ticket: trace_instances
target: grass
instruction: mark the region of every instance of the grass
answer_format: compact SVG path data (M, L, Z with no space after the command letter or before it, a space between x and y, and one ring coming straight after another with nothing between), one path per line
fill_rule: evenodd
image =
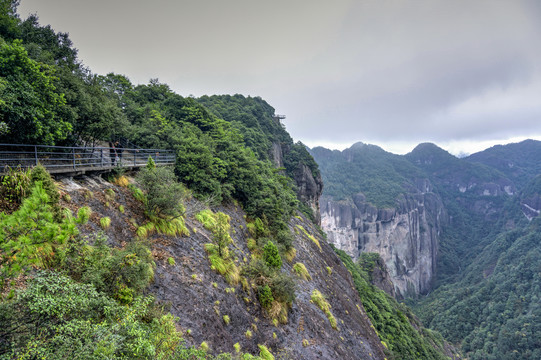
M201 350L205 351L203 352L208 352L209 348L209 346L207 342L205 341L203 341L200 346Z
M129 183L128 179L124 176L123 175L114 179L114 184L119 185L117 186L127 187Z
M214 214L211 209L206 209L201 211L194 217L206 228L206 229L211 231L217 226Z
M239 342L235 343L233 347L234 347L236 353L240 353L241 349L241 347L239 343L237 343Z
M332 275L332 268L328 266L326 267L328 274L328 275Z
M273 360L275 359L271 352L270 352L266 346L258 344L259 350L260 348L260 352L259 356L264 360Z
M310 234L305 230L303 226L299 225L296 225L304 234L307 237L311 240L316 244L320 251L322 251L321 245L320 244L318 240L314 236Z
M251 331L252 330L247 330L245 333L246 338L251 339L253 335Z
M208 254L211 264L211 268L219 273L223 276L228 284L233 285L237 285L240 280L240 269L237 267L232 259L225 259L219 256L218 251L218 246L212 243L208 243L204 245L204 247Z
M111 223L111 219L108 217L104 217L100 219L100 225L102 228L102 229L106 230L110 227Z
M337 323L336 319L333 315L330 310L331 306L328 302L325 297L319 290L315 289L314 289L311 296L311 300L325 313L333 329L337 330Z
M155 233L172 236L189 236L189 230L185 225L183 217L178 217L171 220L155 217L152 218L152 219L143 225L139 226L136 231L137 236L143 239L147 238L151 234Z
M230 321L230 317L228 315L224 315L223 318L224 323L227 325L229 325Z
M312 280L312 278L308 271L303 263L298 262L293 266L293 270L298 276L304 280Z
M310 345L310 343L307 339L303 339L302 342L303 347L306 347Z
M105 190L105 198L109 201L111 201L115 199L115 195L116 195L113 189L109 188Z
M291 263L296 256L297 251L296 250L294 247L291 247L288 251L284 252L286 253L284 254L287 260L287 261Z
M170 266L174 266L176 263L174 258L173 257L169 257L167 260L167 261Z
M124 214L125 210L124 206L123 205L119 205L118 209L120 213Z
M80 224L84 224L87 223L92 213L91 207L85 206L83 207L82 207L78 210L76 223Z

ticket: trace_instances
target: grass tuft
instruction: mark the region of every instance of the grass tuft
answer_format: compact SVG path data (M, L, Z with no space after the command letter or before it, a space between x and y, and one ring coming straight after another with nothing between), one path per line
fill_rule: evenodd
M293 270L298 276L304 280L312 280L312 278L308 271L303 263L298 262L293 266Z

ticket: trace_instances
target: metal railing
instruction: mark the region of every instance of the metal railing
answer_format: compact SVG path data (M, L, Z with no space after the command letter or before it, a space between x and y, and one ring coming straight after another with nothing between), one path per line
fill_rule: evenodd
M145 166L150 156L158 166L165 165L173 165L175 161L175 154L173 150L155 149L142 149L95 147L71 147L36 145L6 144L0 144L0 175L7 166L14 168L18 167L27 168L35 166L39 163L45 167L50 173L66 173L108 170L118 167L129 168Z

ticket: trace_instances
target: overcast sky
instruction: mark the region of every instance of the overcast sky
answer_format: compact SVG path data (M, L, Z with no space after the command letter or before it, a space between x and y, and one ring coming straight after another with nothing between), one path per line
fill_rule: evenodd
M419 142L433 142L454 153L478 151L494 144L530 138L541 139L541 1L503 0L372 0L146 0L20 0L19 13L23 19L33 12L39 16L41 25L50 24L55 30L69 33L84 64L97 74L114 72L126 75L135 83L145 83L156 77L181 95L240 94L262 97L274 107L277 113L286 115L285 125L292 137L312 147L318 145L341 149L358 141L380 145L386 150L398 153L407 153Z

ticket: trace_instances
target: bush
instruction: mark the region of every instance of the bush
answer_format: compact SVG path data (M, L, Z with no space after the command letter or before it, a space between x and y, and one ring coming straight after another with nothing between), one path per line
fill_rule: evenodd
M276 246L273 242L269 240L265 245L263 249L263 258L267 265L272 268L277 269L281 268L282 264L282 260L280 255Z
M271 305L274 300L271 289L268 285L263 285L265 286L260 286L258 289L258 299L261 305L264 309L268 309Z
M167 167L162 167L150 168L146 167L139 172L136 179L141 185L146 195L146 200L145 204L147 215L150 217L154 216L163 217L176 217L182 215L184 208L182 202L185 191L182 185L178 183L174 174L173 170Z

